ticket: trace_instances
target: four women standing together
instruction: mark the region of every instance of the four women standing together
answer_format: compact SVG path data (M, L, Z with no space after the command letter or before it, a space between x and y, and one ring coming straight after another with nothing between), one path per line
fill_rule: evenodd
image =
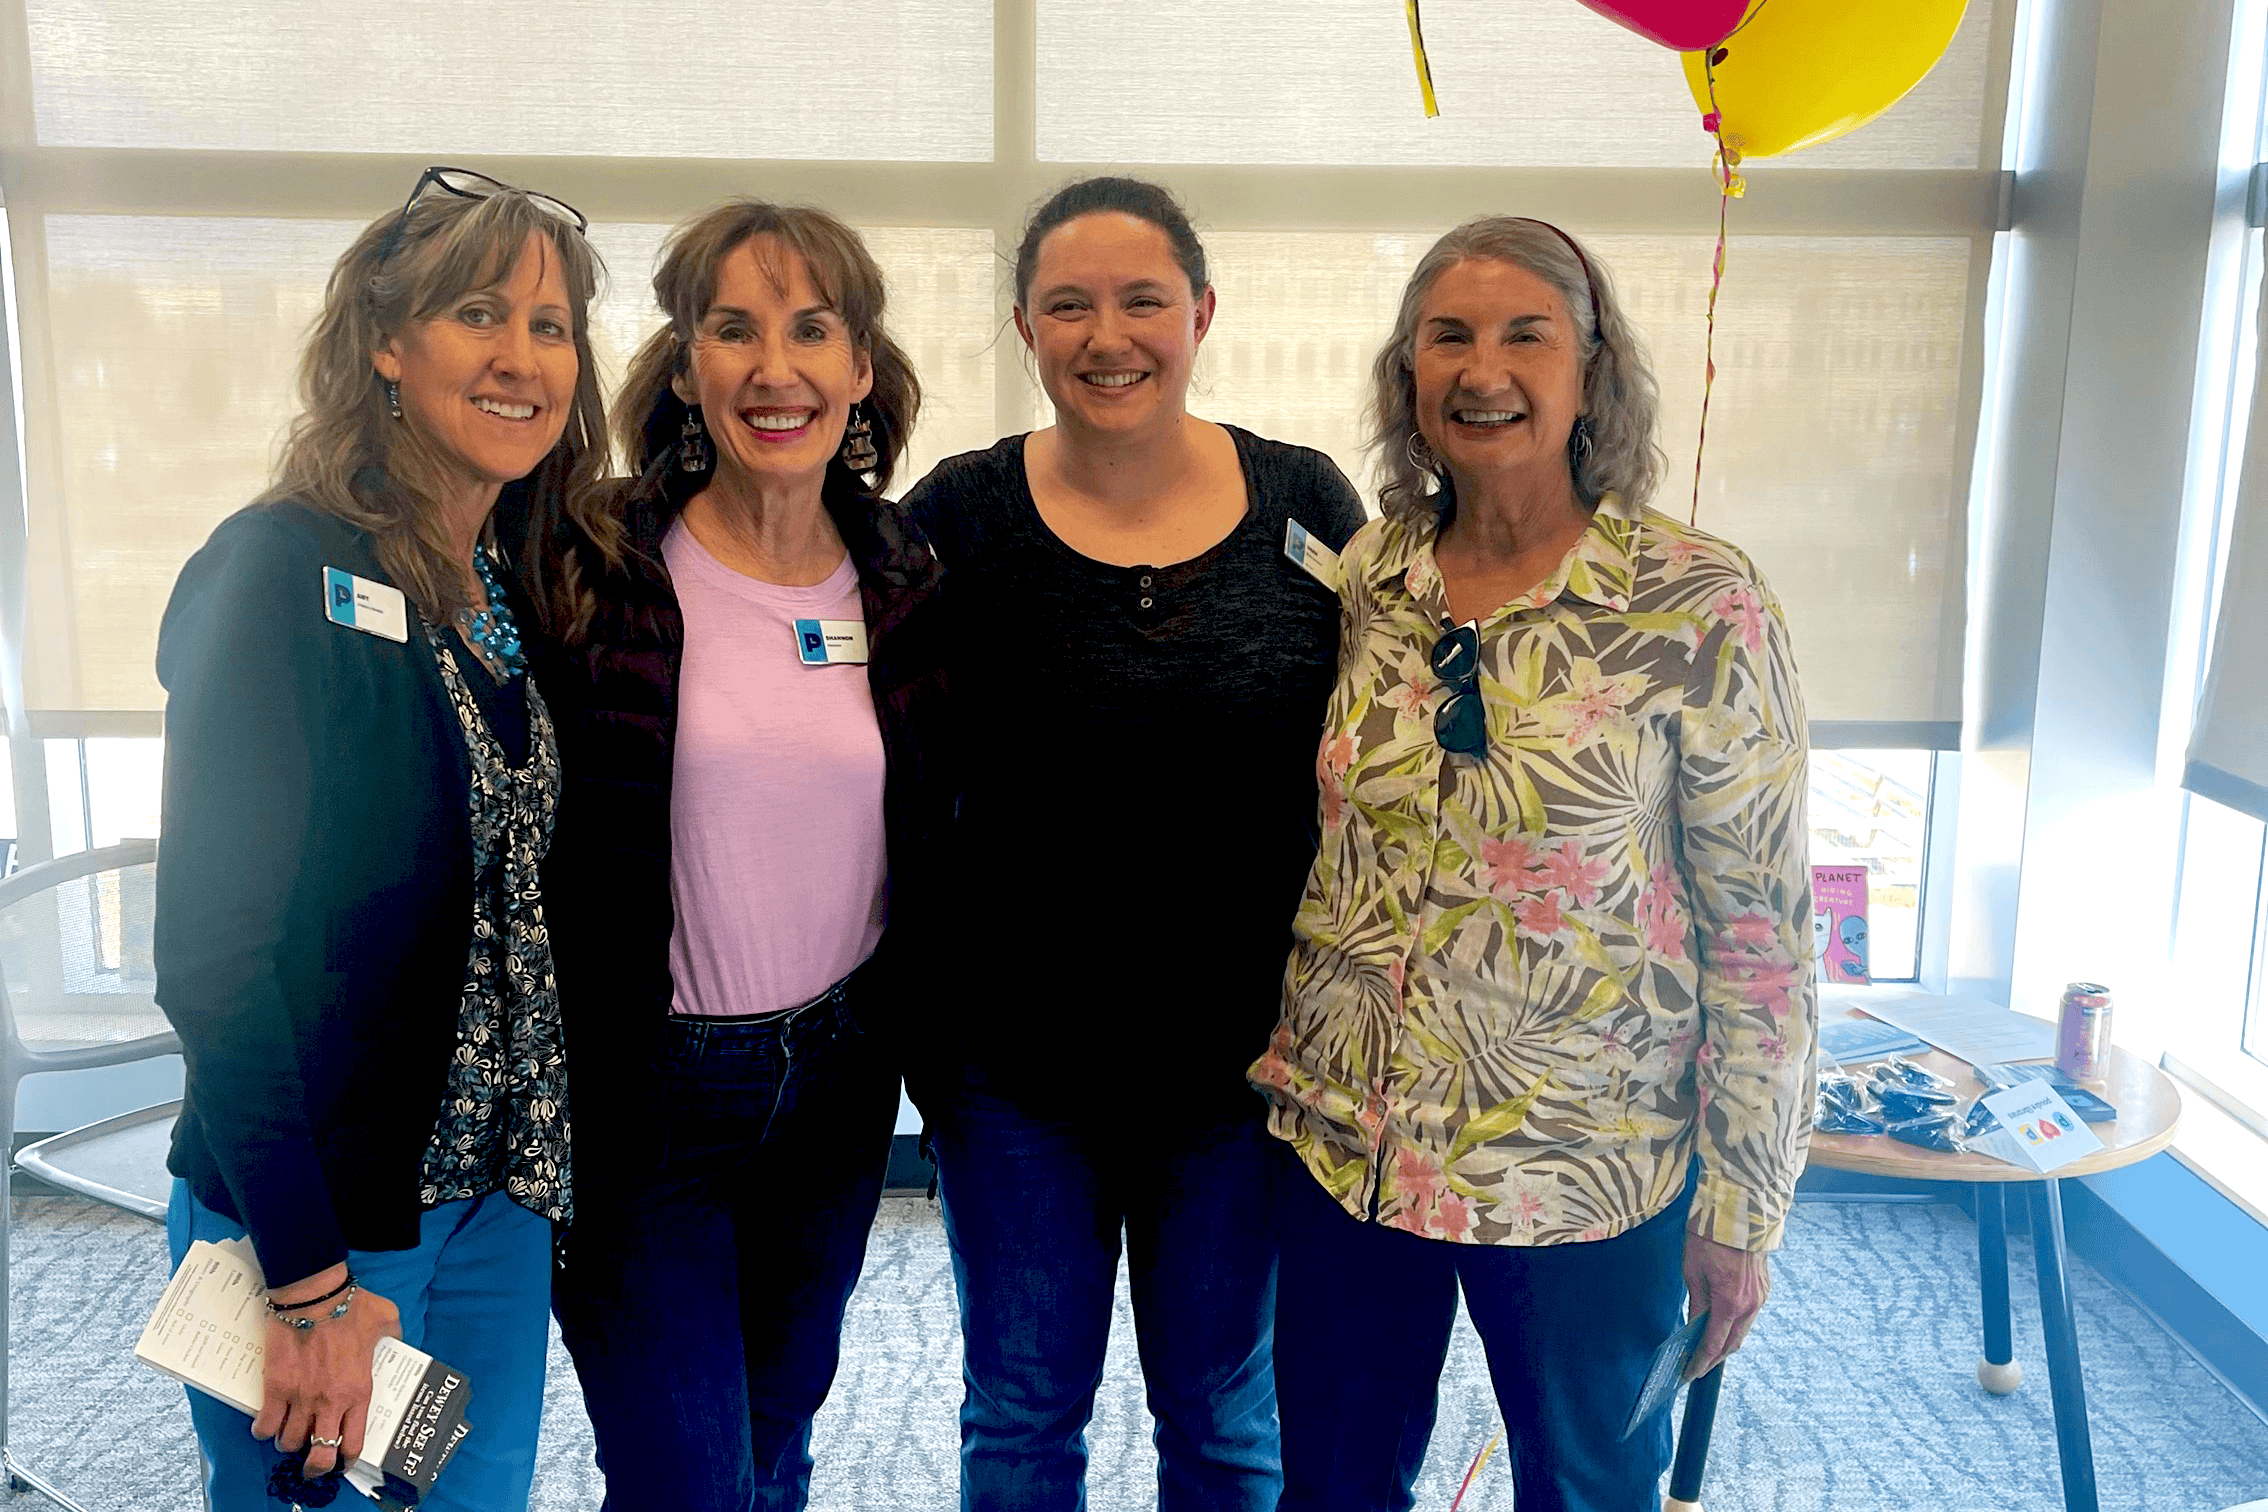
M1035 212L1015 261L1015 321L1056 413L1051 427L945 462L896 505L882 498L917 418L919 382L886 329L884 280L856 235L821 211L734 201L678 229L653 281L667 323L640 352L615 414L630 477L603 483L586 314L596 264L567 206L439 169L342 259L308 364L308 410L268 500L225 523L176 587L159 656L171 694L158 991L189 1053L174 1240L248 1233L270 1280L268 1407L251 1427L194 1398L216 1508L250 1508L359 1449L371 1343L391 1329L469 1373L477 1424L430 1505L523 1506L532 1472L546 1284L581 1379L613 1510L801 1508L844 1312L879 1196L901 1072L930 1125L963 1322L963 1508L1076 1509L1123 1235L1159 1452L1161 1509L1408 1508L1459 1285L1488 1345L1525 1508L1639 1508L1667 1463L1667 1424L1634 1455L1613 1443L1645 1353L1675 1326L1680 1269L1723 1352L1753 1317L1802 1153L1811 1048L1801 714L1776 603L1737 551L1639 506L1652 475L1652 386L1602 269L1554 227L1492 220L1453 232L1420 267L1377 372L1387 518L1373 524L1328 458L1188 415L1187 383L1216 306L1202 245L1169 193L1132 179L1077 182Z

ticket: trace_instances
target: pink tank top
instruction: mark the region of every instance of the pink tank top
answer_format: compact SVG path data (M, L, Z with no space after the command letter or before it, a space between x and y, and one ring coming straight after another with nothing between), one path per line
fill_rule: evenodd
M885 922L884 753L864 665L806 665L799 658L794 620L862 620L855 568L847 558L821 585L793 588L747 578L720 563L678 522L666 535L662 550L683 614L685 634L673 762L671 887L676 919L670 950L676 1014L739 1015L783 1010L812 1000L872 954Z

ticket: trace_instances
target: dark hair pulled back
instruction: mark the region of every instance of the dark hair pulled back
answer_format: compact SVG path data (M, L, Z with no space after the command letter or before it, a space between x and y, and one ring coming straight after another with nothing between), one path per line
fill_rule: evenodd
M1120 176L1099 176L1075 181L1060 188L1034 210L1027 221L1018 249L1015 267L1016 304L1022 309L1027 301L1041 243L1050 232L1071 221L1090 214L1115 213L1128 215L1154 226L1166 237L1176 261L1189 279L1193 296L1200 295L1211 285L1206 254L1187 213L1170 189L1144 180Z

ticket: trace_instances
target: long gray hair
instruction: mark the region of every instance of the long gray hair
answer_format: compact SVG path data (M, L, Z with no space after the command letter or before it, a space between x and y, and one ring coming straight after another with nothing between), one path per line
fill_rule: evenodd
M1393 330L1374 360L1370 441L1385 477L1378 496L1385 512L1440 512L1454 500L1446 478L1420 467L1409 455L1417 435L1413 342L1424 303L1438 277L1462 261L1483 259L1507 262L1542 278L1563 301L1578 332L1584 374L1582 410L1593 444L1581 461L1569 456L1574 486L1586 509L1612 490L1636 505L1649 498L1666 463L1654 438L1659 392L1641 345L1618 300L1603 262L1585 247L1579 258L1573 240L1544 222L1521 217L1493 216L1472 220L1442 236L1421 259L1405 286ZM1596 295L1596 326L1587 318Z

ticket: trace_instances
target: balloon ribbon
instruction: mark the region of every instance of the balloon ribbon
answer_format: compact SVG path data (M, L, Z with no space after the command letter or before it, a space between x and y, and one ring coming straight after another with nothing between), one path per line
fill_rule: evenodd
M1430 119L1438 117L1440 113L1435 94L1423 33L1418 0L1405 0L1406 17L1411 39L1416 70L1421 89L1425 116Z
M1734 170L1741 160L1737 137L1728 141L1722 126L1722 113L1715 96L1714 69L1719 51L1713 49L1704 56L1704 70L1709 90L1711 108L1702 124L1718 141L1712 170L1720 185L1720 225L1712 266L1712 281L1708 304L1704 386L1689 525L1696 525L1709 409L1716 371L1713 356L1715 315L1727 259L1729 202L1745 195L1746 180Z
M1461 1484L1460 1488L1450 1507L1449 1512L1457 1512L1480 1470L1492 1455L1502 1438L1501 1432L1491 1438L1477 1454Z

